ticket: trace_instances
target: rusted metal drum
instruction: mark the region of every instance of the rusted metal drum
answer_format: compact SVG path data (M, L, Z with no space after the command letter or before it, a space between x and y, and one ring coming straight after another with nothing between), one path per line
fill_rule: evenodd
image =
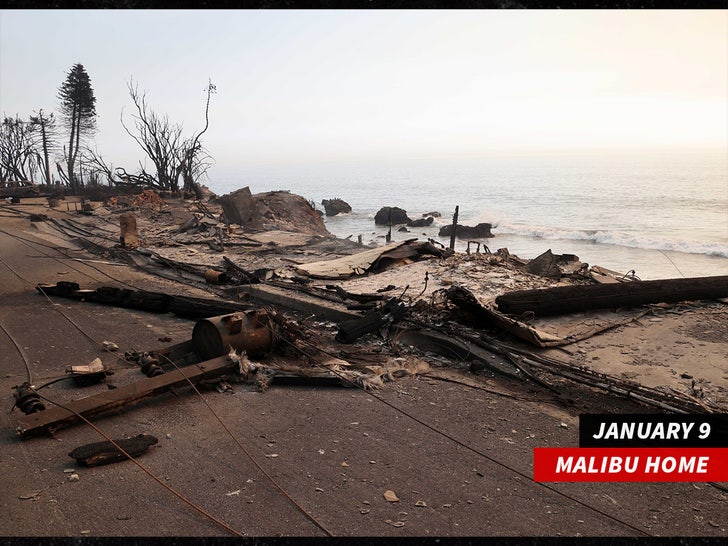
M227 354L232 346L238 352L245 350L248 355L255 357L263 356L272 350L274 342L273 324L268 314L263 310L252 310L199 320L194 327L192 337L193 350L200 359L207 360Z

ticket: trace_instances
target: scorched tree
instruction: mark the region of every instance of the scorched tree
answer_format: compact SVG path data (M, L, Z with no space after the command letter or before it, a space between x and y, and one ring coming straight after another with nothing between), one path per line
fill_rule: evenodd
M68 147L65 151L67 170L66 176L73 191L77 193L81 183L76 174L75 165L81 145L81 138L92 135L96 127L96 112L95 105L96 101L89 77L82 64L76 63L70 70L65 81L60 86L58 95L62 120L69 133Z

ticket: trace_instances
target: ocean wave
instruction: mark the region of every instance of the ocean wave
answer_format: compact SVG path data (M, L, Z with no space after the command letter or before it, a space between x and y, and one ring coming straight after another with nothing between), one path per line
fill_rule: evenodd
M498 228L498 233L518 235L549 240L572 240L591 241L595 243L627 247L632 248L679 252L691 254L700 254L718 257L728 258L728 244L713 242L701 242L686 240L664 238L614 231L588 230L572 230L549 227L506 224L501 224Z

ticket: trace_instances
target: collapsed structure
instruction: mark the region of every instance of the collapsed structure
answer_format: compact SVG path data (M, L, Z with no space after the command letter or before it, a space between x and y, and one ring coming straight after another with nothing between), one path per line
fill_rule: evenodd
M555 390L546 375L555 375L662 407L688 411L718 409L725 400L721 394L702 400L688 392L667 392L560 360L542 349L565 346L634 321L656 310L644 305L728 298L728 276L645 282L598 267L590 267L572 255L554 256L550 250L532 260L522 260L505 249L458 254L433 240L410 239L371 249L331 236L313 204L287 191L253 195L247 187L215 200L186 202L162 200L150 190L135 198L113 199L87 216L35 222L40 232L69 239L94 253L119 260L148 272L189 285L205 287L218 298L191 298L180 295L137 291L110 286L87 290L69 281L37 286L40 294L160 313L170 312L197 320L189 340L169 348L127 353L126 359L139 365L149 376L121 388L77 401L65 408L38 409L27 386L17 397L31 410L19 422L17 433L24 438L185 385L234 376L264 388L272 381L330 382L375 388L385 380L415 374L438 374L421 356L436 354L467 365L472 372L487 370ZM332 346L355 343L365 336L388 340L393 356L412 350L419 358L373 366L330 357ZM295 312L335 323L336 335L328 335L295 318ZM118 241L96 219L113 223L117 213L120 230ZM75 376L103 378L97 363L94 370L76 370ZM277 356L275 365L265 361L272 353ZM492 237L489 228L475 236ZM185 258L194 247L194 263Z

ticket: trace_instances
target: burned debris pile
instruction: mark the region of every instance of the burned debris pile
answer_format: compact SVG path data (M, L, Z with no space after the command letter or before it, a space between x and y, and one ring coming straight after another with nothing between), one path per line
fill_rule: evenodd
M46 409L30 390L16 392L16 401L26 415L19 418L17 433L22 439L81 420L185 387L212 385L224 391L231 381L265 390L272 384L322 384L375 389L387 382L417 375L438 376L444 367L457 369L469 385L485 372L531 383L558 396L561 381L576 382L663 408L690 411L712 411L712 402L676 392L667 392L565 361L545 352L548 347L561 347L635 321L655 311L653 303L728 298L728 277L643 281L583 263L575 255L555 255L549 250L533 260L523 260L503 249L493 253L478 244L473 253L456 253L433 240L412 239L371 248L330 236L319 213L306 199L283 191L253 195L247 187L216 200L183 202L178 199L133 198L128 202L108 202L102 211L72 220L42 222L39 231L64 237L102 256L115 259L178 282L178 291L157 292L107 286L84 288L71 281L37 285L40 293L95 305L107 305L153 313L170 313L196 321L186 341L163 349L124 348L124 360L144 375L137 377L115 375L115 388ZM102 362L70 370L75 379L90 382L92 374L107 373ZM112 460L124 455L107 446L96 446L86 462ZM193 297L181 294L185 285L206 289L211 298ZM464 237L489 237L491 224L480 224L478 233L455 232ZM410 222L391 209L385 212L385 223Z

